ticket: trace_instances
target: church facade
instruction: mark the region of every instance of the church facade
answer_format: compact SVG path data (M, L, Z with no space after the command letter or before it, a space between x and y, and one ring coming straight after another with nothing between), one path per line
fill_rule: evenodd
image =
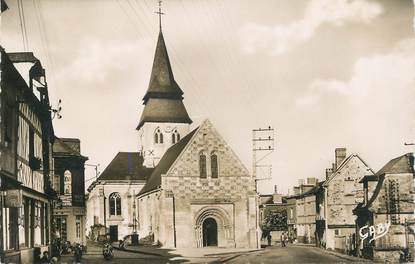
M140 152L144 159L145 166L154 168L141 191L137 195L139 230L140 237L151 237L155 243L168 247L191 248L210 246L246 248L258 248L257 219L257 197L254 179L230 147L214 128L210 121L206 120L195 129L189 130L191 122L183 103L183 93L174 78L162 32L160 31L148 90L143 99L145 106L138 127L140 146Z

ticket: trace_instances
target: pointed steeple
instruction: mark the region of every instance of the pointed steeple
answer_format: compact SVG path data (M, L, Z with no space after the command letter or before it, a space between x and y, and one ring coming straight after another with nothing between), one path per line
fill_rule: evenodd
M160 30L153 63L149 86L147 91L143 99L144 108L137 130L147 122L185 123L190 124L192 121L189 116L182 101L183 99L183 92L176 82L174 78L162 31Z
M143 99L145 105L149 98L161 98L182 99L183 92L175 81L165 43L162 31L159 32L158 40L155 53L150 81L148 89Z

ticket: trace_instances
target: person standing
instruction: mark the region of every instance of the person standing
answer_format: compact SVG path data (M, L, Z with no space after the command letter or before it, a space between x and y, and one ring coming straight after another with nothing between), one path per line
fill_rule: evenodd
M284 247L285 247L285 237L284 232L282 232L280 240L281 240L281 246Z

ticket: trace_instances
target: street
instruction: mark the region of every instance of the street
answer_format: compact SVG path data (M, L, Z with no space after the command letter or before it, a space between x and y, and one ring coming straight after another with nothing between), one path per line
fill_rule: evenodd
M89 246L87 254L82 257L82 263L112 263L116 264L121 263L195 263L235 263L252 264L256 263L260 264L273 263L355 263L366 262L367 260L356 258L356 262L349 257L344 257L340 254L333 254L318 248L306 246L289 246L284 248L277 246L270 247L259 251L244 253L232 253L206 257L202 255L199 257L185 257L175 254L168 254L168 249L160 249L163 256L156 256L145 254L115 250L114 251L115 254L113 260L105 260L101 253L101 248L97 246ZM73 255L66 255L61 258L60 264L70 263L74 263Z
M313 247L303 246L290 246L282 248L278 246L274 246L259 252L255 252L238 256L226 262L227 263L237 263L252 264L256 263L260 264L273 263L354 263L367 262L363 259L356 259L356 261L348 260L348 258L342 258L331 254L321 249Z

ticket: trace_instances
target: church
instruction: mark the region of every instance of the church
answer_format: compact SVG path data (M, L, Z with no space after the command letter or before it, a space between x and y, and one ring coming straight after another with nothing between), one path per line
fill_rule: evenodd
M148 89L143 98L144 109L137 127L139 142L138 152L128 154L130 158L121 158L119 153L89 190L92 213L88 212L90 223L103 225L114 241L136 231L140 238L144 238L164 247L193 248L210 246L240 248L258 248L257 194L255 180L209 120L205 120L195 128L191 130L192 121L183 103L183 92L175 80L161 28L160 29ZM136 197L131 199L133 189ZM130 166L134 170L128 173ZM128 161L135 162L132 166ZM111 198L115 193L116 199Z
M187 248L213 246L224 247L257 248L257 198L254 179L230 147L220 135L208 119L190 132L191 121L183 103L183 92L174 78L162 32L160 29L149 86L143 100L145 106L137 128L140 142L140 151L146 167L155 167L138 195L139 231L140 237L152 235L155 242L167 247Z

